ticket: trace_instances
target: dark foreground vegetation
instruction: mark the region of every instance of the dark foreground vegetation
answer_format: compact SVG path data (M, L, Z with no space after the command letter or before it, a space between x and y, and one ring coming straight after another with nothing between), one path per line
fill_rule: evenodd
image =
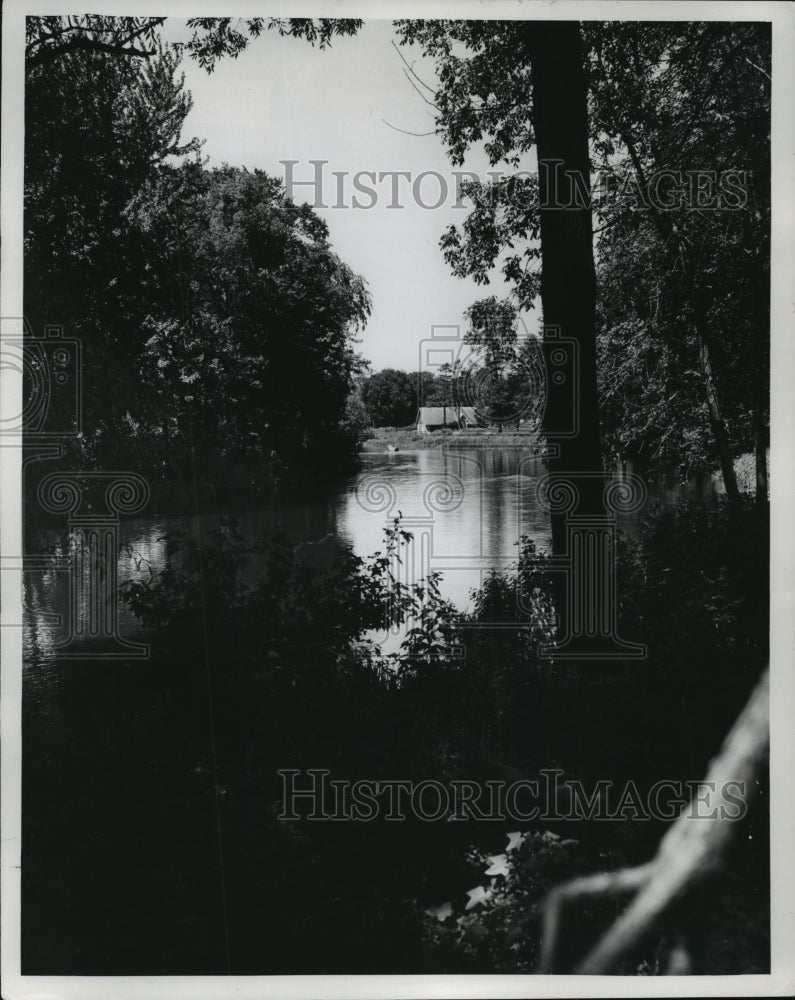
M606 820L387 822L281 821L283 788L278 769L325 768L334 779L515 780L552 767L592 788L597 781L634 782L642 795L658 780L699 780L766 663L767 523L761 507L723 503L712 509L693 503L650 518L640 541L623 543L620 564L621 636L649 643L647 662L599 667L539 662L534 645L548 630L545 562L527 542L514 573L489 578L466 621L440 598L433 579L408 589L393 577L389 553L400 552L400 524L389 533L384 554L365 560L344 552L326 574L301 563L285 539L272 536L256 552L246 548L230 523L200 543L174 538L171 564L150 583L130 585L126 596L149 629L153 655L148 663L68 663L42 688L32 677L26 687L24 769L23 968L40 973L262 973L534 971L539 945L538 905L547 889L571 876L648 860L668 824L633 815ZM675 923L686 930L697 971L713 973L764 972L768 962L767 786L763 778L747 817L738 823L728 869L685 901ZM381 627L387 600L401 618L412 613L422 623L389 658L368 645L368 631ZM578 911L567 931L567 956L574 961L616 912L614 902ZM663 927L624 965L624 972L657 972L673 929ZM509 832L526 832L504 872L488 877L489 857L504 853ZM243 587L239 571L247 559L261 567L256 586ZM491 887L492 897L466 910L469 889ZM517 589L533 596L535 615L517 612ZM489 621L516 620L516 630L489 628Z

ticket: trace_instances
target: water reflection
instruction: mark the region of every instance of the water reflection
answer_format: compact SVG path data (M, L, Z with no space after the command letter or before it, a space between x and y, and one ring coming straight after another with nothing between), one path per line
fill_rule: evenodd
M506 568L516 560L518 540L526 534L543 550L552 545L548 515L540 509L535 496L536 483L546 470L543 460L519 449L451 450L364 454L362 471L332 492L305 499L303 503L278 509L243 512L235 515L244 540L254 542L270 529L282 528L307 557L321 562L329 557L329 542L339 539L363 557L382 549L384 527L399 513L405 528L415 537L404 559L405 578L415 581L433 569L442 572L441 594L463 610L471 605L471 593L492 569ZM180 531L199 541L218 525L217 515L188 517L138 517L121 521L118 566L118 583L149 578L164 568L169 554L169 532ZM28 611L25 657L27 662L50 659L69 631L69 573L62 567L27 574L25 591ZM651 486L646 509L619 519L619 529L638 531L650 506L665 506L698 492L709 502L722 490L714 478L695 485L663 483ZM129 640L141 634L141 627L124 602L119 607L119 633ZM247 566L245 583L254 583L263 568L254 560ZM51 539L62 556L67 539ZM618 475L632 471L627 465Z
M463 609L470 603L470 590L479 586L489 570L508 566L516 559L518 542L524 533L546 548L551 540L548 518L536 505L525 502L522 494L532 490L532 482L544 472L541 458L530 459L522 451L425 451L409 453L365 455L365 465L355 489L340 498L335 529L360 553L375 551L382 544L383 528L388 519L400 512L405 528L415 534L415 546L422 549L419 576L433 569L443 572L442 595ZM367 503L379 483L389 503ZM526 475L519 476L519 464L523 459Z

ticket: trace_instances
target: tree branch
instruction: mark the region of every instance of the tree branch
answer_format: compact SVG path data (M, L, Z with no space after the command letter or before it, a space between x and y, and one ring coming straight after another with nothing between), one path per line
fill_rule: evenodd
M398 54L406 69L417 82L419 83L435 96L436 91L431 86L426 83L418 76L413 68L413 63L410 65L394 41L390 41L392 46Z
M439 110L436 104L425 96L419 89L409 73L404 68L403 71L404 75L412 87L424 102L438 111Z
M749 65L757 70L764 75L767 79L772 81L769 73L746 57L744 57L744 61Z
M636 897L581 962L575 971L582 975L608 974L619 960L635 949L675 903L686 897L703 878L718 867L732 838L732 819L693 817L687 806L664 837L654 858L643 866L573 880L553 890L544 903L543 933L539 973L552 971L559 932L561 911L563 903L582 898L638 890ZM730 782L746 790L753 790L755 777L767 753L769 734L769 668L758 684L709 769L706 781L721 789Z
M429 131L424 133L419 133L405 130L393 125L384 119L382 117L382 122L394 130L407 135L418 137L423 137L437 134L436 130Z
M156 55L156 50L146 50L134 47L125 47L122 43L114 44L104 42L81 35L72 38L63 46L56 48L43 48L27 59L27 66L35 66L49 59L54 59L62 56L70 51L82 49L104 52L115 55L145 58L149 59Z
M124 37L111 43L92 36L92 32L101 31L101 27L93 27L89 24L74 23L70 17L60 30L48 30L26 44L26 53L28 65L34 65L48 58L56 58L71 49L83 47L119 54L149 58L156 52L136 48L131 44L134 40L160 26L166 21L165 17L147 19ZM73 35L66 44L60 47L49 43L68 34ZM34 54L34 49L41 46L45 47Z

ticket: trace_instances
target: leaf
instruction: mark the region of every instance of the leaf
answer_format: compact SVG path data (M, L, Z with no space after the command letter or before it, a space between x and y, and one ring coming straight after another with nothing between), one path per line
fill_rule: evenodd
M428 915L436 918L440 922L442 922L452 915L453 910L451 902L447 901L438 907L434 908L430 908L425 911Z
M526 834L516 831L508 834L508 844L506 848L506 852L518 849L523 842L526 836Z
M488 861L492 862L491 866L486 870L485 874L492 877L500 875L508 878L509 872L509 868L506 854L499 855L490 857Z
M491 888L486 888L482 886L478 886L466 893L469 899L464 910L469 910L480 904L487 902L491 898L492 892Z
M477 941L482 941L488 933L488 929L480 923L471 923L465 928L464 937L467 939Z

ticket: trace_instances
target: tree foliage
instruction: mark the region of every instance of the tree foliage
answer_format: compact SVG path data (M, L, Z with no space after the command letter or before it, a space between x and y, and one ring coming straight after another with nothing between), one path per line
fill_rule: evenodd
M596 196L601 225L598 243L601 332L600 375L611 448L688 471L707 469L720 459L727 477L727 460L743 451L766 447L768 360L770 48L769 26L759 24L675 23L622 23L587 25L594 148L603 197Z
M122 456L178 492L192 481L214 489L267 489L314 467L317 474L350 460L360 429L346 408L360 365L353 336L370 311L365 284L333 254L325 224L308 207L289 204L277 179L230 168L211 172L200 165L198 140L182 141L181 130L192 105L179 72L180 55L157 41L154 20L93 18L30 19L28 29L29 58L26 96L25 311L35 331L55 322L83 346L83 437L72 456L82 463L117 464ZM133 38L152 47L145 58L127 58ZM197 468L193 455L206 456Z
M164 172L132 201L127 217L138 227L160 269L158 295L150 303L142 325L147 338L141 360L141 377L154 387L163 426L171 426L170 447L178 452L200 445L204 463L217 463L213 477L221 481L224 466L249 471L248 488L287 475L332 467L355 442L346 438L343 426L347 402L362 363L354 351L354 331L369 315L369 296L363 282L331 251L326 224L307 206L297 206L285 199L281 183L258 170L251 173L234 168L207 171L195 164Z
M155 265L126 215L130 201L170 163L199 152L198 140L181 141L181 130L192 103L178 71L179 56L160 46L150 60L120 58L95 48L78 47L62 52L57 60L32 61L27 65L25 115L26 126L24 231L25 247L25 314L39 335L45 323L61 325L68 336L78 337L83 347L82 397L84 433L81 449L86 461L116 454L120 434L131 429L126 413L145 413L148 387L141 384L136 362L145 341L141 329Z
M77 50L89 51L118 57L151 58L158 55L158 29L166 18L143 18L94 15L78 16L54 16L28 17L26 23L26 63L28 67L55 62Z
M163 17L134 18L96 15L28 17L26 27L26 56L29 65L58 61L64 56L79 49L104 53L112 56L149 59L158 55L158 32L167 19ZM364 22L355 19L258 18L191 18L186 22L191 33L190 41L174 43L175 50L185 52L210 74L218 59L225 56L237 58L251 40L259 37L265 27L276 30L280 35L301 37L322 49L329 47L334 36L354 35Z
M418 387L416 375L390 368L375 373L366 380L362 389L362 399L367 411L370 425L381 427L389 426L402 427L413 423L416 417L418 404L417 393Z
M542 945L541 907L547 892L570 879L647 863L669 823L576 817L563 807L542 821L459 821L285 822L279 768L305 769L327 767L333 779L403 779L507 784L539 777L538 768L558 768L561 782L606 780L617 793L631 779L643 797L657 783L699 777L767 661L767 627L760 608L767 575L765 511L722 503L714 512L692 505L650 519L633 546L620 548L619 598L622 634L649 641L652 659L593 681L593 664L578 678L537 656L537 642L555 641L550 564L525 540L515 568L486 578L465 615L440 598L438 576L407 582L403 566L408 536L400 521L389 523L382 551L364 559L342 548L326 570L311 565L281 533L246 542L230 521L200 537L171 535L165 566L125 587L125 597L148 628L152 660L137 664L73 663L58 685L58 725L28 695L26 723L30 843L25 917L32 965L57 955L62 971L226 971L216 897L205 888L218 867L215 806L223 821L223 862L236 966L252 974L355 972L535 972ZM707 973L763 971L768 924L763 901L768 872L764 804L736 827L746 833L725 860L733 874L719 887L679 908L617 971L647 974L671 948L672 930L689 927ZM616 915L612 899L604 906L584 906L565 920L556 969L573 967ZM102 833L133 796L136 821L63 851L63 838L81 816ZM371 640L388 622L409 624L401 647L388 654ZM206 737L208 698L213 710L213 748ZM86 858L104 878L86 879ZM170 927L172 944L164 955L161 935ZM57 900L72 917L65 928Z
M607 451L613 456L641 458L689 472L707 469L719 460L729 487L732 483L731 458L756 444L763 458L767 435L769 232L769 27L758 24L586 22L582 28L589 95L589 130L594 176L580 178L569 207L593 204L599 219L597 249L600 304L599 391ZM400 42L417 45L434 60L438 81L434 94L436 130L455 164L463 164L469 150L481 146L502 175L488 183L470 179L463 184L472 207L463 224L448 228L440 244L453 273L486 285L497 268L510 283L517 306L530 309L540 292L540 179L530 156L538 141L531 108L538 82L533 76L533 38L543 27L520 22L430 21L397 21ZM650 193L671 191L659 178L663 170L680 179L672 202L661 210ZM541 178L548 179L551 166L541 164Z

